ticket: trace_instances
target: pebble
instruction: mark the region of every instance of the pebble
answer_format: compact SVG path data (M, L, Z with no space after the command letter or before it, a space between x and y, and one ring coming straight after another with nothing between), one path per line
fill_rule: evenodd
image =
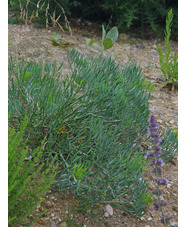
M144 226L147 227L151 227L148 225Z
M128 213L124 211L123 214L123 216L127 216L128 214Z
M151 51L155 53L157 53L157 51L153 49Z
M57 227L57 226L55 222L51 222L51 227Z
M146 219L143 217L140 218L141 222L142 221Z
M106 207L106 210L111 217L113 214L113 209L110 205L106 205L105 209Z
M171 124L174 124L174 120L172 120L168 122Z
M136 48L144 49L146 47L143 45L137 45Z
M108 212L105 212L104 215L106 218L110 216L109 215Z
M52 201L54 199L56 198L53 196L51 196Z
M167 184L167 188L170 188L171 186L171 184Z
M148 221L151 221L153 219L150 217L149 216Z
M157 120L158 123L162 124L163 121L160 119Z
M54 214L52 212L51 217L54 217L56 215Z
M178 223L177 222L173 222L169 224L172 226L170 227L177 227L178 225Z

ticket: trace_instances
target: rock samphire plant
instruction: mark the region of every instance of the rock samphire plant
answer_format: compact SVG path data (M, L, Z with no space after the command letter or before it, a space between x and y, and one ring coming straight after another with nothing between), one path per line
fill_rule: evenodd
M48 163L57 155L57 161L60 167L53 185L53 189L61 192L70 189L76 197L78 209L86 213L89 210L96 211L98 204L109 204L123 209L135 216L141 216L151 204L152 198L151 192L147 190L148 181L144 180L140 180L143 176L143 172L146 167L145 153L142 148L142 144L145 140L147 133L149 110L148 103L152 86L143 78L141 68L132 62L124 68L120 68L111 57L103 58L102 55L93 57L87 59L76 51L72 50L68 55L68 59L71 70L71 75L62 75L62 67L57 67L56 64L48 64L28 62L23 61L15 63L13 59L9 59L9 109L11 113L10 123L15 129L19 128L21 122L26 113L28 122L24 135L25 138L29 138L28 146L33 150L40 144L44 137L46 137L45 148L43 155L45 162ZM170 143L166 133L163 134L164 146L167 148ZM171 153L173 149L167 149L167 157L172 158L176 152Z
M161 185L165 185L169 182L168 181L166 177L162 177L162 169L161 167L164 163L163 159L161 158L162 150L161 144L162 140L161 141L160 136L157 128L158 124L155 119L155 115L151 115L148 121L150 125L151 126L147 129L150 133L151 140L152 146L152 150L147 152L146 156L151 159L152 163L152 169L149 171L154 175L153 180L156 185L156 189L152 191L153 196L154 194L155 199L153 204L155 205L151 208L151 211L156 210L160 210L162 214L162 217L161 222L167 227L169 221L172 217L172 215L167 216L164 211L163 207L167 205L165 201L162 196L163 192L161 189Z
M51 187L52 181L56 175L56 171L57 165L55 165L55 157L54 159L47 168L44 168L44 163L41 163L42 158L43 154L43 142L36 150L32 152L32 159L27 159L28 151L27 144L28 140L24 141L23 136L25 129L27 126L27 122L26 118L20 123L20 128L17 132L16 130L10 127L8 137L8 224L12 227L16 227L20 225L25 226L31 223L28 219L26 222L26 218L34 213L36 208L41 204L43 200L41 197L44 197ZM41 212L37 214L36 219L31 221L36 221L38 217L42 215L45 212Z

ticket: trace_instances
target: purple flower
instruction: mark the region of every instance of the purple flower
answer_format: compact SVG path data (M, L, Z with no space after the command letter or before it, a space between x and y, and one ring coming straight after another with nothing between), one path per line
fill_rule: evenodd
M156 128L148 128L148 133L149 131L152 132L157 132L159 130Z
M154 139L149 142L156 144L163 142L162 141L162 140L158 138L159 139L155 140Z
M164 200L160 200L160 203L159 201L155 201L154 204L153 202L154 206L152 209L151 207L151 211L155 209L158 210L160 206L166 206L167 204Z
M156 151L159 151L163 148L161 146L157 146L155 147Z
M156 127L160 125L155 121L151 122L150 125L152 127Z
M163 190L155 189L156 190L152 190L152 194L156 195L160 195L163 194Z
M157 157L160 157L160 154L163 152L161 151L156 151L154 152Z
M158 183L161 184L167 184L167 178L165 177L158 179Z
M171 214L167 217L165 217L161 219L161 223L163 224L167 223L166 224L170 222L168 221L172 219L172 215Z
M152 166L154 167L149 171L154 173L157 174L159 175L157 176L161 176L161 168L156 166Z
M157 133L153 133L149 136L159 138L159 134Z
M159 159L154 160L154 164L158 164L156 165L160 164L164 164L164 163L163 159L159 158Z
M154 156L154 152L152 151L148 151L150 152L147 152L145 156L153 158L152 157Z

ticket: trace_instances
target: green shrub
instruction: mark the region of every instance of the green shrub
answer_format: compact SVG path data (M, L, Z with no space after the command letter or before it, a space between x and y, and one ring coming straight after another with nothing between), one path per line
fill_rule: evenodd
M76 196L80 210L85 210L96 207L99 203L108 203L114 206L123 208L134 215L140 216L151 203L151 196L146 188L148 183L143 177L143 173L146 166L146 162L141 147L141 143L147 140L147 130L149 113L148 102L152 85L147 82L142 76L141 68L132 63L122 70L110 57L103 59L102 56L93 57L86 59L73 49L68 57L72 72L71 76L62 77L60 73L61 67L57 68L55 64L35 64L31 62L27 63L24 61L15 64L13 60L9 59L9 109L12 113L10 122L13 127L18 128L25 114L27 114L28 125L25 131L25 136L29 138L28 146L33 148L39 144L42 138L46 136L45 150L44 155L46 163L50 161L56 154L61 168L57 175L57 179L53 185L54 190L64 191L69 188Z
M173 18L172 9L171 9L168 14L168 16L166 20L166 30L165 37L166 51L164 55L160 43L158 46L158 52L159 56L160 68L163 74L162 76L164 76L166 80L163 84L163 85L170 84L174 86L178 86L178 55L175 53L173 56L171 53L171 49L170 44L171 44L170 40L171 32L171 27Z
M27 125L26 117L22 123L21 121L20 130L16 132L13 128L9 128L8 143L8 199L8 219L9 225L15 227L19 225L19 224L24 225L26 218L33 213L37 206L44 200L40 198L45 195L48 191L51 186L52 181L55 175L55 171L57 167L57 164L54 168L54 160L46 169L42 169L44 164L38 163L41 161L43 150L42 148L43 144L34 151L32 153L33 159L25 160L27 156L28 152L26 145L27 141L22 141L23 134L25 129ZM38 214L38 217L44 213Z

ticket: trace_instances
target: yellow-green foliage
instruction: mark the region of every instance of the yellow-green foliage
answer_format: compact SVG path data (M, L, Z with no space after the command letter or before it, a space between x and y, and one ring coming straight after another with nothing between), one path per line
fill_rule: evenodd
M26 145L27 141L22 141L23 134L27 124L26 116L22 123L18 132L11 128L9 129L8 142L8 147L9 151L8 156L8 212L9 215L8 220L10 226L15 227L19 224L24 225L26 217L29 215L31 215L38 205L44 200L40 197L44 196L51 186L52 180L55 176L55 173L57 166L54 166L55 157L53 162L46 168L40 163L42 157L43 149L42 150L43 144L34 151L32 153L32 159L26 161L25 159L28 153L28 149L26 149ZM42 212L37 216L42 215Z

